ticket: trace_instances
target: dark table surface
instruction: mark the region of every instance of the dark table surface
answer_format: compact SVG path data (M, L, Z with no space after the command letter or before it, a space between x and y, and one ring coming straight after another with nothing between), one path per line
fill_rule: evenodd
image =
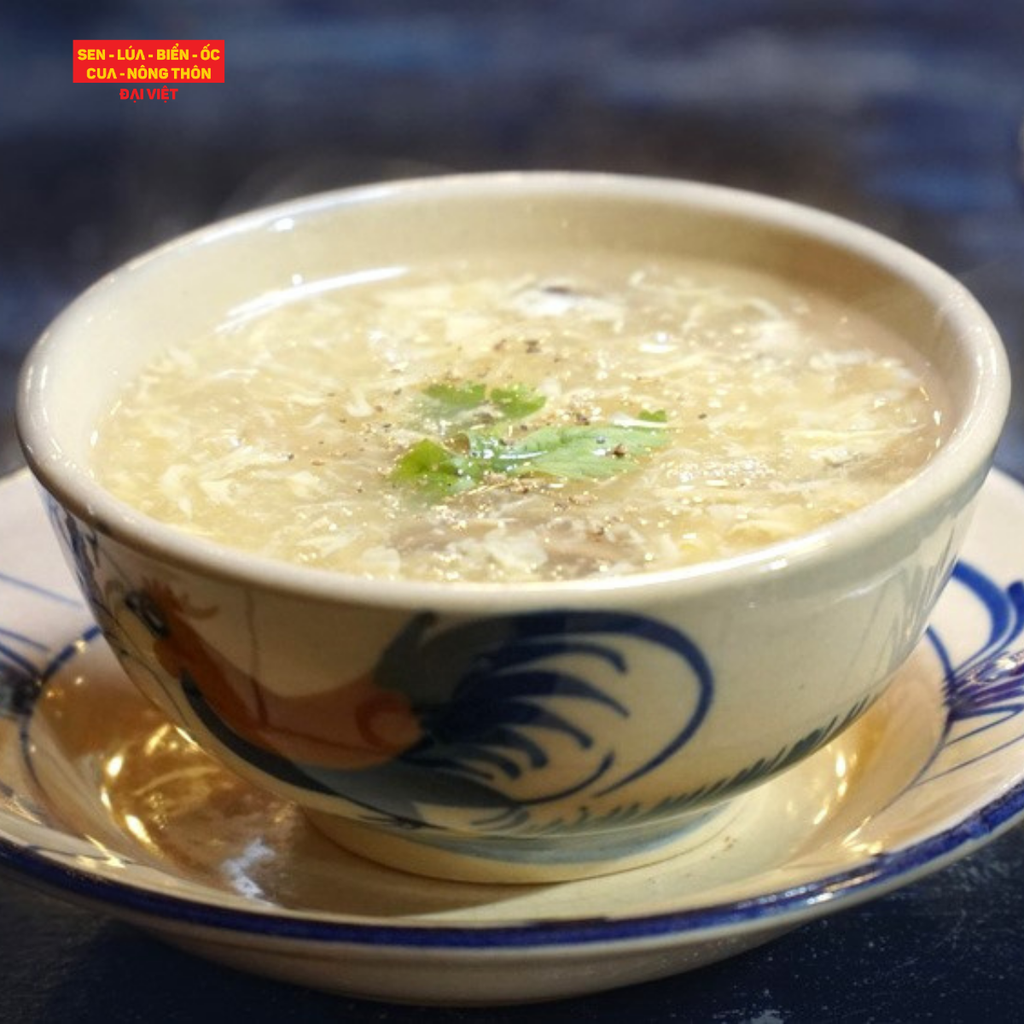
M390 0L374 3L97 0L93 4L8 0L0 9L0 473L21 464L13 433L13 382L24 351L53 315L83 287L127 258L190 227L266 202L338 185L449 170L552 167L624 171L715 181L805 201L868 224L916 248L963 280L986 306L1003 334L1019 378L1024 356L1024 195L1021 148L1024 119L1024 4L954 0L720 0L716 2L541 0L510 2ZM0 878L0 1020L10 1023L121 1021L530 1021L693 1021L738 1024L1024 1020L1024 826L1018 826L964 861L881 899L818 921L746 955L676 978L549 1006L481 1011L403 1008L334 997L229 971L168 947L137 930ZM204 38L226 39L226 84L183 86L173 102L124 103L116 86L71 84L71 39ZM1024 479L1024 404L1017 400L997 459L1002 468Z

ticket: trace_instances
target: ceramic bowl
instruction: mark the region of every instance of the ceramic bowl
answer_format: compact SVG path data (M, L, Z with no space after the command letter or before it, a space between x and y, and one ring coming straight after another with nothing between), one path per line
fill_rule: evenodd
M42 486L52 521L102 631L133 681L199 744L234 771L300 805L324 831L353 851L422 874L500 883L597 875L665 858L699 841L728 817L731 798L811 754L871 706L917 642L954 562L1007 413L1009 386L1005 354L986 314L955 280L911 251L861 227L790 203L712 186L609 175L537 173L452 176L353 189L290 202L205 228L135 260L96 284L57 319L27 358L19 398L18 427L30 468ZM515 585L375 581L286 564L213 544L146 518L107 493L90 472L90 438L119 388L164 345L206 333L240 305L303 281L503 246L689 255L764 269L863 306L923 353L948 395L948 442L917 475L874 504L814 532L746 555L673 571L578 582Z

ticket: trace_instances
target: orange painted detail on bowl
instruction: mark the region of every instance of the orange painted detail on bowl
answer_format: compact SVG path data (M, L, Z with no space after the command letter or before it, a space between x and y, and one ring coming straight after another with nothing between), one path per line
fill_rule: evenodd
M163 669L180 681L191 680L214 713L243 740L296 763L327 768L357 769L386 762L415 744L421 737L420 725L408 701L402 694L380 688L368 674L341 682L326 691L290 697L271 690L215 649L196 631L190 620L208 617L216 610L195 610L163 584L146 584L146 598L159 609L164 628L154 641L153 652Z

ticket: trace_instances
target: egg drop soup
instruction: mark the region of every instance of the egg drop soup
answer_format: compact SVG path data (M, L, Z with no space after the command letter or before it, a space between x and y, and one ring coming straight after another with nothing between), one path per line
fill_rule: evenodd
M617 576L672 569L743 553L798 536L873 502L913 475L942 444L942 403L919 356L871 315L755 271L697 263L645 263L623 256L538 262L535 254L413 268L386 267L331 281L302 281L232 311L215 331L164 352L127 386L94 435L94 473L116 496L147 515L214 541L290 562L359 576L429 581L534 582Z

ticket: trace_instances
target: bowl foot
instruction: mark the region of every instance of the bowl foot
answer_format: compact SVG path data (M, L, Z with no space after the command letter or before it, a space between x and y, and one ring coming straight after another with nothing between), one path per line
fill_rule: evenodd
M666 860L694 849L720 835L736 817L740 801L732 800L655 827L554 838L538 836L528 837L467 838L432 832L414 832L404 835L386 832L325 813L306 811L307 818L322 833L342 847L365 858L408 873L449 880L488 884L539 884L606 875Z

